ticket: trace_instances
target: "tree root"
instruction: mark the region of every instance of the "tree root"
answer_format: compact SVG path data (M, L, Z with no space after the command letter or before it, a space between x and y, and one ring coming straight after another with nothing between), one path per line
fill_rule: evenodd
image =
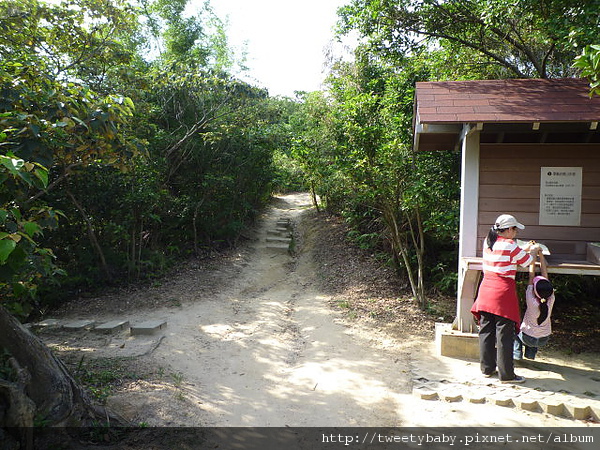
M26 389L31 379L31 377L27 370L22 368L14 357L10 357L8 361L14 375L15 381L9 381L0 379L0 409L0 427L17 430L16 435L13 431L13 437L19 440L24 447L28 449L33 448L33 433L34 419L36 411L36 404L26 395Z

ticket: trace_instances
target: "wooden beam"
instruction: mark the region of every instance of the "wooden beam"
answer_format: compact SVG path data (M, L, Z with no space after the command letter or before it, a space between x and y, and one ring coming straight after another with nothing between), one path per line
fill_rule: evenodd
M581 275L600 276L600 265L594 264L584 261L566 261L564 262L556 262L548 263L548 272L551 273L564 274ZM464 269L468 271L477 270L483 270L482 258L478 257L469 257L465 258L462 258ZM529 269L520 267L517 269L521 272L527 272Z

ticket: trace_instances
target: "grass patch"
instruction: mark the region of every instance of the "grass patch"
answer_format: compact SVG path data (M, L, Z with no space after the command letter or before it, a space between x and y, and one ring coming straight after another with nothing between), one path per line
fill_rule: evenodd
M94 400L101 404L105 404L108 397L126 382L138 380L144 378L142 375L132 372L128 364L131 358L100 358L87 360L82 357L73 371L73 375L78 382L89 392Z

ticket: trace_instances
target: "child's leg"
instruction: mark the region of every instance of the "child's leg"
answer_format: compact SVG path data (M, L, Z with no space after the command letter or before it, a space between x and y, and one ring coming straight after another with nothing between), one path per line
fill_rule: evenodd
M521 340L525 348L525 357L529 359L535 359L538 349L541 346L547 341L547 338L536 338L528 335L524 333L521 333Z
M518 334L515 338L513 346L513 359L516 360L521 360L523 356L523 344L521 340L520 341L519 336Z
M525 345L525 357L534 360L538 350L538 347L533 347Z

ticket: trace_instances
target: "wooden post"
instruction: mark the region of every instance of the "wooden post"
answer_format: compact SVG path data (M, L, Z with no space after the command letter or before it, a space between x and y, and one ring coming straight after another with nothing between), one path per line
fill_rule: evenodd
M479 162L480 150L479 143L480 127L465 125L461 134L462 142L461 196L459 252L457 303L457 315L452 327L462 332L473 332L476 328L476 324L470 310L475 297L479 277L469 273L468 266L463 264L463 258L476 256L478 242L477 241L478 205L479 197Z

